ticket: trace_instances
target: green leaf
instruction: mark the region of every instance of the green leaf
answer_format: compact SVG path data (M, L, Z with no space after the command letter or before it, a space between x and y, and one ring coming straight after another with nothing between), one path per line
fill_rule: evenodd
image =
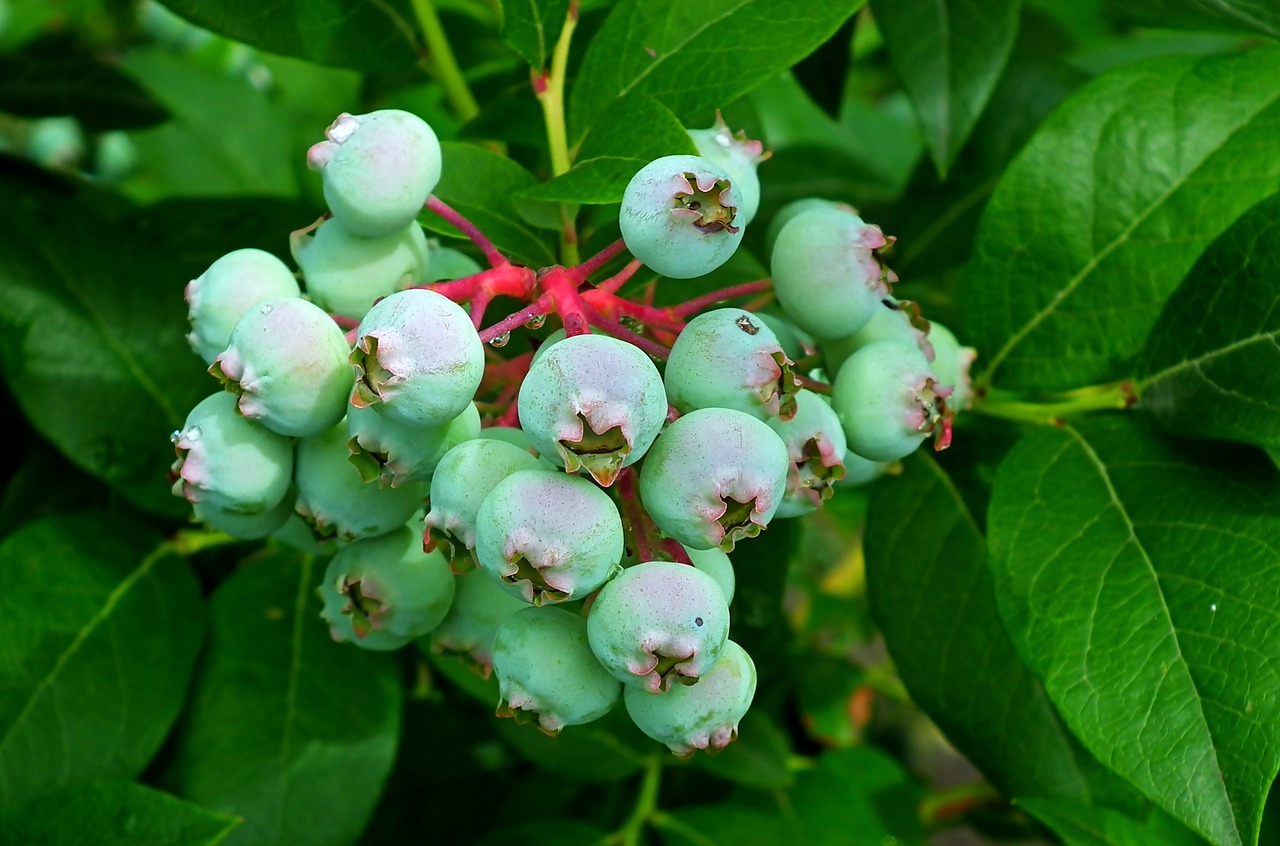
M952 742L1007 796L1046 795L1089 799L1115 793L1115 781L1076 742L1056 714L1039 681L1024 668L1000 621L982 535L951 479L930 456L919 453L908 460L903 474L882 480L873 487L865 540L867 596L900 675L913 699L934 720Z
M319 615L320 603L315 591L322 572L313 558L280 555L251 562L218 587L211 600L212 633L182 731L178 737L170 778L178 795L217 811L243 817L245 823L228 837L227 844L350 844L358 837L377 801L394 758L400 730L400 688L395 663L390 656L334 642Z
M1012 50L1018 25L1021 0L872 0L872 10L894 66L912 100L938 172L945 175L983 111Z
M447 142L441 145L443 155L442 178L434 194L470 220L508 257L539 268L554 263L554 255L544 234L525 221L517 211L513 197L536 183L534 177L511 159L470 144ZM459 231L432 213L424 212L418 219L431 231L455 237L462 237Z
M1159 810L1154 810L1144 819L1139 820L1107 808L1062 798L1038 797L1019 801L1018 805L1057 834L1066 846L1204 846L1204 840Z
M679 0L623 0L615 6L587 50L570 99L573 137L583 137L611 102L632 92L650 95L670 108L681 121L708 121L713 110L728 103L781 72L825 42L866 0L832 0L824 3L798 4L788 0L708 0L696 3Z
M42 184L0 168L0 192L7 198L0 211L0 354L9 386L31 425L79 466L105 481L141 508L180 517L189 507L170 493L167 473L174 451L166 436L181 426L190 408L217 388L185 340L186 323L182 289L194 269L137 230L95 216L84 196L63 182Z
M650 819L652 824L662 832L663 843L669 846L775 846L782 843L797 843L797 831L784 815L775 810L725 803L724 804L683 806L668 812L660 812Z
M758 702L741 720L737 739L715 754L694 754L693 764L718 778L740 785L767 790L782 790L794 783L794 775L789 766L789 759L792 753L788 737Z
M1280 8L1271 0L1110 0L1109 6L1122 17L1131 21L1163 28L1170 27L1235 31L1261 34L1273 38L1280 38Z
M132 778L141 772L161 744L181 708L201 638L203 613L198 584L186 564L159 545L160 538L146 527L119 516L92 514L38 520L16 531L0 545L0 577L5 585L0 601L0 804L6 808L71 784L95 778Z
M538 200L602 205L620 202L631 178L651 160L648 159L603 156L580 161L567 172L549 182L538 184L521 192L520 196Z
M566 20L570 4L569 0L502 0L503 20L500 36L503 42L522 57L533 69L540 71L548 67L551 55Z
M635 93L613 101L607 106L581 144L576 156L579 161L602 156L615 156L642 159L646 163L661 156L681 154L696 154L696 148L688 131L672 111L654 98L639 93Z
M405 71L413 68L417 61L413 13L407 0L382 0L372 3L361 0L326 0L322 3L309 0L164 0L164 5L195 24L266 51L302 58L319 63L368 71Z
M1023 661L1040 677L1063 719L1089 750L1172 815L1220 846L1255 843L1266 792L1280 765L1280 642L1274 635L1280 624L1280 476L1250 449L1176 447L1154 435L1132 414L1031 431L1009 454L997 473L989 513L990 560L1001 614Z
M1164 57L1123 67L1085 86L1053 113L1008 170L982 218L976 249L960 293L967 314L965 339L976 344L986 368L979 378L1009 388L1063 390L1125 377L1167 297L1208 244L1250 206L1280 189L1280 168L1269 142L1280 113L1280 49L1261 48L1227 55Z
M11 56L0 56L0 111L28 118L71 116L76 118L86 131L93 132L144 127L161 122L167 118L166 110L158 104L134 81L114 67L105 63L71 40L60 38L49 38L36 43Z
M805 835L800 841L813 846L849 844L851 832L857 832L857 842L871 844L891 842L905 846L924 846L925 836L917 808L924 791L893 758L873 747L860 746L826 752L818 759L816 768L801 773L791 794L796 819Z
M516 723L513 719L496 719L497 732L531 763L557 777L577 782L602 782L619 781L635 774L643 765L645 757L640 748L657 747L637 730L619 702L616 707L602 719L586 724L566 727L557 737L549 737L533 725Z
M1280 447L1280 194L1255 206L1212 244L1167 303L1145 347L1138 366L1142 404L1175 434L1235 440L1266 447Z
M0 842L11 844L40 844L44 846L81 846L91 842L96 846L213 846L223 840L240 822L236 819L211 812L149 787L127 782L99 782L77 785L0 813Z
M297 171L305 156L305 147L293 147L293 136L282 129L289 122L264 93L251 85L249 80L195 64L161 48L130 51L123 68L175 117L172 123L137 135L143 172L130 178L134 181L160 181L169 187L169 195L257 194L286 197L298 194ZM314 139L322 139L324 124L314 127Z

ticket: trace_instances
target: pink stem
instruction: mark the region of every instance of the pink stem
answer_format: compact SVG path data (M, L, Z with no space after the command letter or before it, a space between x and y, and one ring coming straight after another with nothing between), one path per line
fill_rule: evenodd
M670 354L670 350L658 343L645 338L631 331L621 324L601 314L588 304L584 303L589 321L595 325L618 338L629 342L650 354L662 360L666 360Z
M620 238L598 253L572 269L573 273L580 279L584 280L609 261L626 250L625 242Z
M434 195L430 195L426 202L426 208L454 226L470 239L484 254L492 267L507 263L507 259L479 229L462 215Z
M772 286L772 279L764 279L714 291L673 307L671 311L680 316L687 316L695 313L707 306L712 305L727 299L759 293L770 290Z
M512 314L490 327L479 332L479 336L482 342L488 343L494 339L523 325L533 318L542 315L549 314L552 310L552 300L549 295L544 294L528 306Z
M623 269L613 276L596 285L596 290L600 290L610 294L616 293L643 265L638 259L632 259Z

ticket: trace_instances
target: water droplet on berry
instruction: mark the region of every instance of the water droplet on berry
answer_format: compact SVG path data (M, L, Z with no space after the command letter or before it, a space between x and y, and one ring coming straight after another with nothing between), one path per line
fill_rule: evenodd
M1216 603L1210 605L1210 611L1214 613L1216 613L1217 607Z
M270 314L273 310L273 306L270 304L265 304L261 306L261 313L265 315L266 314Z
M176 443L180 440L182 435L181 430L173 430L170 436L171 443Z
M200 426L193 426L181 433L181 437L182 437L191 442L195 442L200 440L202 433Z
M696 626L701 627L704 625L704 621L702 617L697 617L694 622Z
M489 340L491 345L496 348L501 348L505 346L509 343L511 335L510 332L505 332Z
M536 330L542 328L545 324L548 316L544 314L538 314L530 318L525 324L526 327L532 330Z

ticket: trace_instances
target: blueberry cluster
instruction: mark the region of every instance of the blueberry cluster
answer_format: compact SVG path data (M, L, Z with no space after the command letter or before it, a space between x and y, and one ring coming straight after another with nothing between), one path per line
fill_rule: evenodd
M306 293L285 263L249 248L225 255L188 286L192 346L226 388L201 402L175 434L174 492L191 501L196 519L238 538L277 536L331 557L320 591L333 638L378 651L416 642L465 657L499 682L499 714L529 718L549 733L599 718L622 701L637 726L678 754L722 747L733 739L755 692L756 667L729 635L734 576L728 553L778 519L814 512L842 479L865 481L950 423L948 403L961 398L968 355L942 327L924 325L910 305L893 300L877 253L889 240L846 207L820 201L781 211L773 252L776 293L785 318L725 306L698 314L680 328L662 370L641 346L606 334L561 330L542 343L514 395L520 427L484 427L475 400L486 376L486 352L472 316L453 300L425 287L445 263L452 278L479 270L427 243L415 219L440 179L440 148L429 126L403 111L340 116L307 157L321 175L331 215L292 241ZM624 241L637 258L668 277L701 276L731 256L759 203L759 144L734 137L720 124L692 134L702 155L659 158L633 178L620 212ZM795 363L821 348L835 377L830 398L807 388Z

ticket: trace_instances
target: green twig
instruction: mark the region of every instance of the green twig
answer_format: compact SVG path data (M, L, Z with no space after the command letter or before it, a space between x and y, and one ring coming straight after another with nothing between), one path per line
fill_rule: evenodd
M553 178L562 175L571 168L571 159L568 147L564 92L570 46L578 18L578 1L571 0L566 18L553 52L549 70L535 69L533 80L534 90L543 112L546 127ZM576 228L577 205L562 204L561 262L567 266L579 264L579 249Z
M628 818L618 830L608 838L607 842L616 846L639 846L644 827L657 813L657 804L663 761L657 754L645 759L643 775L632 812Z
M1058 425L1068 417L1087 412L1128 409L1136 402L1137 396L1133 382L1127 379L1119 382L1085 388L1044 401L1025 401L994 392L976 398L973 407L975 412L999 418L1028 423Z
M469 88L455 57L434 6L431 0L412 0L413 9L423 33L432 62L430 67L455 112L464 123L479 114L479 107Z

